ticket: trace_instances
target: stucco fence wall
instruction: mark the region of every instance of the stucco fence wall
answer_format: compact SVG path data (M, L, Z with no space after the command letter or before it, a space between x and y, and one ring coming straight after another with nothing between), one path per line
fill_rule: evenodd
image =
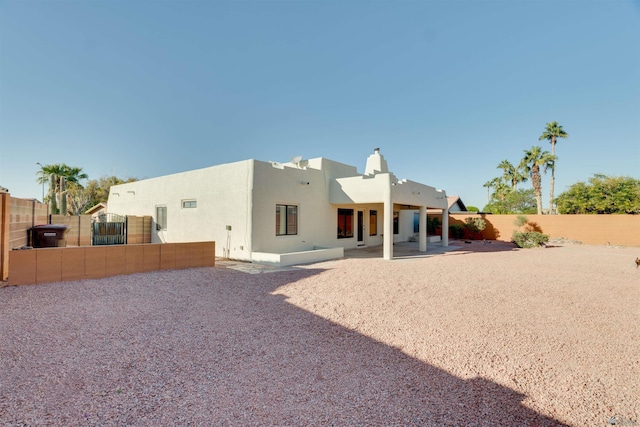
M168 269L180 269L215 266L215 242L195 242L191 243L177 243L76 247L31 249L9 251L9 278L5 285L22 285L98 278Z
M640 215L525 215L531 228L548 235L552 238L565 238L579 241L585 244L607 245L640 246ZM449 224L463 224L465 219L469 217L474 218L480 217L486 221L486 228L479 236L480 238L510 241L513 233L518 228L514 223L519 215L502 215L462 213L460 214L450 214Z

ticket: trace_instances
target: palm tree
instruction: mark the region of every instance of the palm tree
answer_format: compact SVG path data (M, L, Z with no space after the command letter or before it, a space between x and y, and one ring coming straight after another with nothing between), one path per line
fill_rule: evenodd
M537 211L538 215L542 214L542 204L541 187L542 187L540 170L542 169L545 174L549 168L553 168L555 157L547 151L543 151L541 147L537 146L532 146L530 150L524 150L525 154L520 164L520 168L528 173L531 179L537 205Z
M42 183L49 181L49 192L48 199L50 207L50 213L56 213L58 210L58 201L60 206L60 213L66 215L67 196L66 185L67 181L76 185L80 185L80 180L88 178L87 174L82 172L82 168L76 167L71 167L63 163L59 164L44 165L37 173L37 182Z
M503 179L507 182L512 186L513 191L517 191L517 185L519 182L523 182L527 181L527 177L525 173L522 172L521 168L515 168L508 160L504 160L496 167L503 170Z
M539 141L540 140L548 139L551 144L551 155L554 156L555 161L555 145L558 138L566 138L569 136L557 122L553 121L554 122L547 123L544 133L539 137ZM554 173L555 169L555 164L551 168L550 191L550 202L549 213L551 214L555 212L553 212L554 190L554 185L555 177Z
M494 187L494 191L493 196L494 197L500 200L501 203L504 203L505 199L512 190L509 184L503 180L497 179L497 183Z
M499 181L499 179L498 178L494 178L490 181L487 181L484 185L483 183L483 187L487 188L487 192L488 202L486 203L490 203L491 202L490 195L490 189L495 187Z

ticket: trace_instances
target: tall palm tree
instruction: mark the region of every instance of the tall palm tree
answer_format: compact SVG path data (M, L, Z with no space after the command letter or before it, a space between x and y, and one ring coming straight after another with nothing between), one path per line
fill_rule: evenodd
M531 179L537 205L537 214L542 215L542 201L541 190L542 186L541 173L541 169L545 174L548 169L553 168L555 157L547 151L543 151L541 147L537 146L532 146L530 150L524 150L525 154L520 164L520 168L528 173Z
M551 155L554 156L555 161L555 145L558 138L566 138L570 136L564 131L562 126L555 121L552 122L548 123L547 122L545 130L538 140L548 140L551 145ZM555 169L555 164L551 168L550 191L550 195L549 212L550 214L554 213L553 208L554 195Z
M82 172L82 168L76 167L71 167L63 163L59 164L44 165L37 173L37 180L39 183L50 182L48 199L50 207L50 213L56 213L58 210L58 201L60 208L60 213L66 215L67 196L66 187L67 182L80 185L80 180L88 178L87 174Z
M508 160L504 160L496 167L503 170L503 176L504 180L510 184L513 191L517 191L517 183L524 182L528 179L526 174L522 172L521 168L515 168Z
M491 202L490 195L490 189L495 187L498 184L499 180L498 178L493 178L492 180L488 181L484 184L483 183L483 187L487 188L487 192L488 202L486 203L490 203Z

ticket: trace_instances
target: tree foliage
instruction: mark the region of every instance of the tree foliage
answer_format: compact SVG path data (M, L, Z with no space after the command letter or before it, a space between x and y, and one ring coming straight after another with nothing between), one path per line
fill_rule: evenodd
M483 212L498 214L536 214L536 201L533 189L519 189L516 191L511 191L507 193L503 199L500 198L494 195L490 202L483 208Z
M86 208L83 211L100 203L107 203L111 186L137 181L137 178L132 178L122 179L115 176L104 176L96 180L89 180L84 190L84 195L88 200Z
M558 212L562 214L640 214L640 180L629 177L615 177L596 174L586 183L582 181L572 185L569 189L558 196L556 200Z
M87 174L83 173L81 167L71 167L65 164L44 165L37 173L37 183L49 183L49 193L44 200L50 204L50 212L73 215L79 215L83 213L89 208L101 202L107 202L111 186L136 181L136 178L123 179L113 176L104 176L96 180L88 180L85 186L81 184L82 180L88 179Z

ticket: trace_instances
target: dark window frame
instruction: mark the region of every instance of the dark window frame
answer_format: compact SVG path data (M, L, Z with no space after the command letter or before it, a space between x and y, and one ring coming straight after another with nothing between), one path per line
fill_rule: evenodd
M353 224L354 220L354 209L338 208L337 219L337 239L354 238L354 228Z
M298 234L298 225L299 209L298 205L276 204L276 236L289 236ZM284 208L285 222L283 227L282 227L280 215L282 215L281 208Z
M185 199L184 201L183 199L181 205L183 209L193 209L197 208L197 200L195 199Z
M377 231L378 225L377 220L378 222L377 215L377 210L370 210L369 215L369 228L370 226L369 232L369 236L375 236L378 234Z

